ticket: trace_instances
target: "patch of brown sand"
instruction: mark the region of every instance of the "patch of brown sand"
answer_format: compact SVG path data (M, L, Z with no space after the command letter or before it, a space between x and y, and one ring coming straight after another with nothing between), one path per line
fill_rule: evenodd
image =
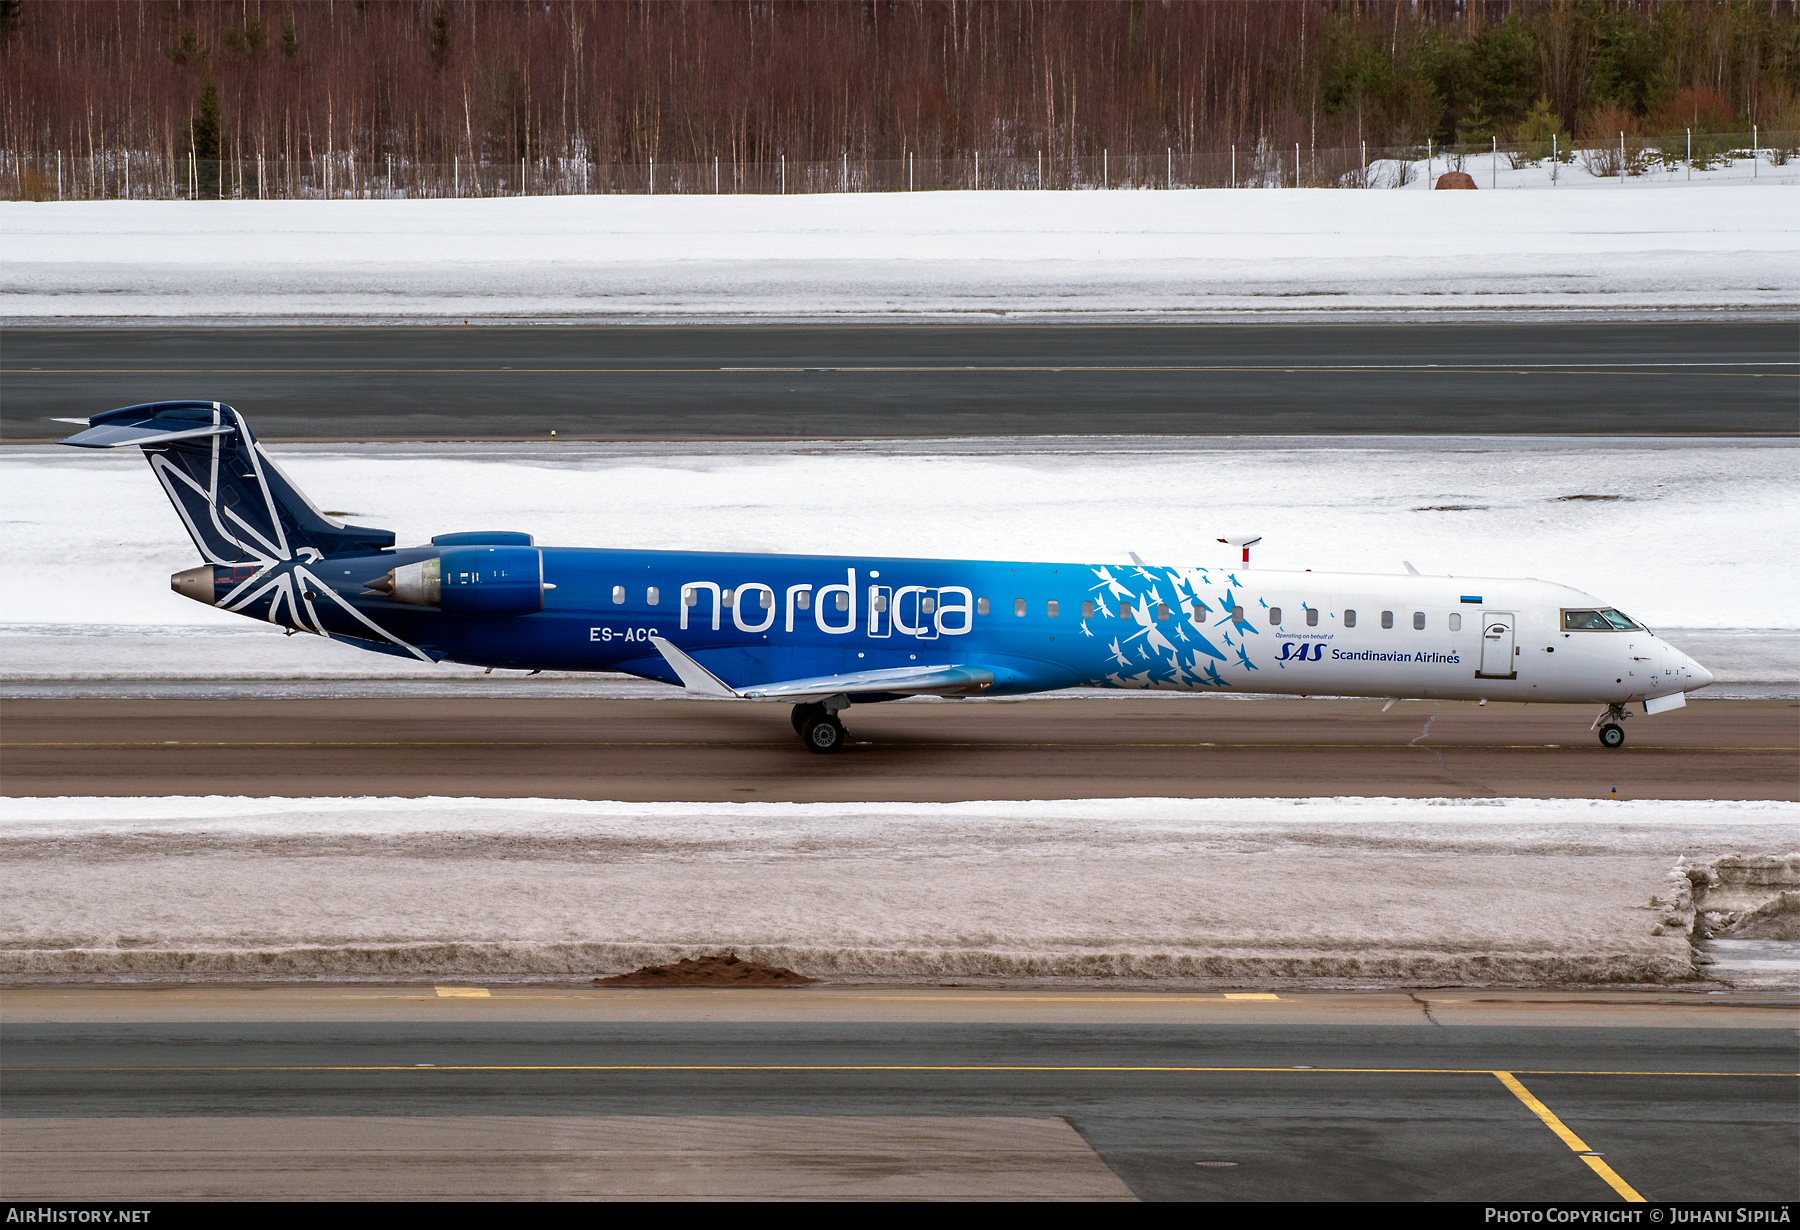
M593 980L594 985L623 987L733 987L758 988L807 985L820 980L797 974L786 967L774 967L741 960L734 954L696 960L685 958L671 964L641 967L629 973Z

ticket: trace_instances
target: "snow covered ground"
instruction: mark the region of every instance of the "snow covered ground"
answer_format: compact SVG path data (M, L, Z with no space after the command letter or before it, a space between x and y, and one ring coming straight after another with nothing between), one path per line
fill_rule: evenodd
M273 799L211 798L0 800L0 975L10 978L242 979L590 976L725 949L834 979L1118 979L1237 984L1674 982L1694 977L1688 942L1648 900L1666 891L1675 859L1792 849L1800 807L1784 803L1337 799L1132 800L946 804L641 804L447 798Z
M1257 567L1400 572L1406 559L1423 571L1473 576L1536 576L1576 585L1665 630L1729 683L1800 683L1800 445L1781 440L1544 440L1460 437L1331 439L1068 439L772 445L291 445L276 451L318 505L397 532L403 544L457 529L520 529L549 544L1123 562L1131 550L1149 559L1213 565L1231 561L1218 536L1261 532ZM469 678L472 668L414 666L309 638L291 638L171 594L167 576L196 562L193 549L139 456L50 447L0 449L0 683L61 680Z
M1784 310L1800 304L1800 228L1794 224L1800 168L1767 168L1771 175L1738 188L1631 180L1625 186L1446 193L1372 190L969 192L769 196L608 196L441 200L0 203L0 318L276 319L547 318L862 318L1009 313L1053 319L1082 314L1132 319L1181 318L1192 314L1579 308L1632 312L1723 309ZM1542 167L1508 173L1516 184L1549 180ZM1580 168L1561 167L1562 184L1580 182Z

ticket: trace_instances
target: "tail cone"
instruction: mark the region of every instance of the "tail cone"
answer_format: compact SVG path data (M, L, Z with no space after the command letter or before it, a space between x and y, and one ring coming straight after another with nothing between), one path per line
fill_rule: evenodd
M206 564L175 573L171 577L171 587L172 591L207 605L214 605L216 599L215 566Z
M387 594L392 594L394 590L394 573L390 571L382 576L364 583L364 588Z

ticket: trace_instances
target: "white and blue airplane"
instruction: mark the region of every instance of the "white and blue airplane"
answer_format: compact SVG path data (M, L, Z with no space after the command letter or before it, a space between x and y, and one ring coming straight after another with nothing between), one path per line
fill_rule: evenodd
M64 445L141 448L206 562L172 576L174 591L215 607L386 654L509 669L620 672L681 686L698 695L792 704L794 727L809 751L838 752L847 738L839 715L852 705L904 698L1016 695L1078 687L1603 705L1593 724L1603 746L1620 747L1631 703L1650 715L1678 707L1713 675L1639 623L1580 590L1538 580L1250 570L1246 542L1243 567L1078 564L539 547L525 532L442 533L425 546L396 547L393 532L344 524L317 510L277 466L236 410L219 402L184 401L144 404L97 414Z

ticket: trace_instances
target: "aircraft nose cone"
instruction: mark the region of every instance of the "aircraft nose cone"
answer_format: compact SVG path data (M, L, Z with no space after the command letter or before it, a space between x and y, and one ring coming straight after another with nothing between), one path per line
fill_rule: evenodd
M1688 672L1691 676L1691 682L1685 690L1694 690L1710 685L1714 680L1714 674L1690 658L1687 663Z

